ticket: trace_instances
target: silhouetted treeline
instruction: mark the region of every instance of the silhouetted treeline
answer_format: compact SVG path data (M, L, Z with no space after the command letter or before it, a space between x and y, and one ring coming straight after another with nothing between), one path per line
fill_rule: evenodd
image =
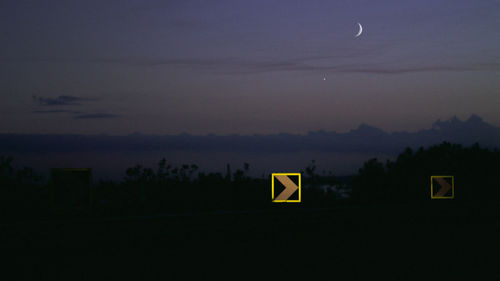
M477 145L465 147L444 142L440 145L414 151L408 148L393 161L382 163L375 159L367 161L356 176L342 179L329 175L317 173L314 161L302 171L302 204L276 204L271 202L270 185L270 176L258 178L248 176L249 164L245 164L234 171L228 166L225 173L201 173L196 165L170 166L164 158L154 169L139 165L127 169L123 181L100 181L92 187L92 207L87 210L56 210L59 215L146 215L150 214L211 211L231 211L274 208L327 207L343 204L422 202L430 200L430 175L453 175L455 179L455 202L481 203L487 201L498 200L500 193L498 175L500 171L500 152L481 148ZM31 168L13 169L12 158L1 157L0 162L0 196L2 213L6 218L45 216L53 214L57 206L50 206L50 183L34 173Z
M251 165L245 163L242 167L232 172L229 164L225 173L207 173L198 171L198 167L194 164L177 167L168 164L163 158L155 169L137 165L126 170L124 179L120 182L110 181L100 181L92 187L92 208L85 210L58 209L59 206L51 205L51 183L38 176L29 168L16 171L12 166L12 158L1 158L0 162L1 182L2 186L1 193L3 213L10 217L21 217L44 216L53 213L60 215L144 215L162 213L169 213L209 211L227 211L271 208L275 205L271 202L270 177L254 178L247 175ZM302 202L300 206L310 206L317 207L332 206L338 199L335 193L329 187L346 187L331 175L317 175L314 161L302 171ZM298 206L290 203L286 208L293 208Z
M500 151L481 148L478 144L468 147L445 142L440 145L431 147L427 149L421 148L414 152L409 148L399 155L395 161L388 161L384 164L375 159L367 161L353 180L353 186L352 199L357 202L365 203L386 202L421 202L430 200L430 177L434 175L454 175L455 194L454 203L477 203L494 201L499 202L500 190Z
M3 217L15 217L22 214L47 211L49 200L49 194L47 186L43 183L42 178L34 172L31 168L25 167L16 171L12 165L13 159L10 157L0 157L0 211Z
M167 212L202 211L223 211L240 210L271 207L270 178L253 178L248 176L249 164L245 163L241 169L231 172L231 168L228 164L226 173L209 173L199 172L197 165L183 165L177 168L168 164L164 158L159 163L157 169L147 168L138 165L126 170L126 175L122 182L118 183L110 181L106 182L100 182L96 190L96 201L95 210L102 213L137 214L145 214ZM310 206L323 206L334 203L335 197L328 190L320 189L321 184L327 182L331 185L338 183L334 177L317 176L314 171L315 167L314 162L306 168L303 184L303 204Z

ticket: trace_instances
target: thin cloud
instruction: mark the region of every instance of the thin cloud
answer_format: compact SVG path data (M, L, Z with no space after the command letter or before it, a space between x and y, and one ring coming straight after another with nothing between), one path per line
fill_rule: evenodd
M110 113L100 112L91 112L94 110L87 110L79 111L67 109L66 110L66 106L81 105L86 106L85 102L92 101L97 101L101 99L74 96L63 95L54 98L50 97L46 97L32 96L37 105L39 109L33 110L32 113L39 114L66 114L73 119L77 120L84 119L108 119L120 117L119 115ZM55 109L43 109L48 107L51 107Z
M98 99L81 97L75 96L62 95L54 98L49 97L45 97L33 96L33 100L39 105L44 106L58 106L77 105L81 105L82 102L90 101L94 101Z
M349 58L374 55L382 53L385 49L384 46L377 46L377 48L368 49L338 48L331 52L338 54L331 55L302 56L284 59L275 59L271 58L265 59L242 59L237 57L195 58L155 58L127 57L123 58L117 57L95 57L91 58L79 57L32 57L0 58L0 62L11 63L23 62L32 63L76 63L80 64L84 63L99 64L120 64L138 66L190 66L198 68L201 67L218 67L243 68L252 68L260 65L265 66L269 64L298 64L313 60L344 58Z
M402 74L406 73L427 72L457 72L480 71L500 71L500 63L492 63L478 63L460 64L452 65L454 64L445 65L447 64L439 65L419 66L397 67L383 67L361 66L350 66L335 68L325 69L334 72L358 73L379 74Z
M233 58L193 59L194 58L184 59L132 60L130 62L137 65L142 65L156 67L166 66L191 67L199 70L208 69L212 71L217 70L223 73L230 74L248 74L285 71L297 71L310 72L317 71L326 72L349 73L386 74L386 75L397 74L425 72L458 72L481 71L500 71L500 62L473 62L458 64L443 64L413 65L409 64L404 66L392 64L366 64L360 63L345 65L346 64L316 65L313 62L328 59L358 57L356 53L349 54L336 56L326 56L304 57L277 60L244 60Z
M458 72L481 71L500 71L500 63L493 62L483 63L483 62L463 64L448 64L438 65L416 66L397 66L378 64L365 65L361 64L342 65L322 66L318 66L296 61L284 61L280 62L266 62L262 63L248 64L238 69L226 73L231 74L246 74L261 73L283 71L319 71L327 73L355 73L378 74L384 74L388 75L395 74L415 73L422 72Z
M73 119L108 119L121 117L119 115L108 113L87 113L85 114L81 114L74 117Z
M286 59L243 59L227 57L213 58L178 58L166 59L128 58L95 58L91 59L77 58L30 58L20 59L21 61L57 63L83 63L118 64L152 67L166 67L170 66L192 68L198 70L207 70L236 75L241 74L252 74L282 71L300 71L309 72L314 71L348 73L387 74L385 75L424 72L441 72L500 71L500 62L495 60L487 62L482 61L450 64L432 64L422 65L410 64L406 65L392 64L372 64L356 63L348 65L315 65L315 61L334 59L356 58L362 55L375 56L380 53L380 50L353 50L349 52L344 51L339 55L299 57ZM87 98L68 96L60 96L56 98L35 97L39 103L45 105L64 105L77 104L85 100L93 100Z
M66 110L35 110L31 112L34 113L46 114L57 113L68 113L77 114L82 113L78 111Z

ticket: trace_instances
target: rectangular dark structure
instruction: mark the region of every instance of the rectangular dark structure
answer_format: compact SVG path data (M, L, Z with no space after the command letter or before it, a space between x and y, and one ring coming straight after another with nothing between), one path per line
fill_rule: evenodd
M53 210L60 211L82 211L90 208L92 203L92 172L90 168L53 168L51 171L50 188L51 186L51 205Z

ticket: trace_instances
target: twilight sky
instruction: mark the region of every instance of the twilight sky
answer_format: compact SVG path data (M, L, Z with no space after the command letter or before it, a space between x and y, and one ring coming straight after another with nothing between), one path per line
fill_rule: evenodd
M17 0L0 2L0 133L70 133L123 135L135 132L159 134L191 133L197 134L305 133L312 130L348 131L363 122L389 131L427 129L437 118L446 119L454 115L464 119L474 112L490 123L500 126L500 1L433 0L405 1L400 0L268 1L144 1L23 1ZM364 33L356 39L358 21L364 26Z

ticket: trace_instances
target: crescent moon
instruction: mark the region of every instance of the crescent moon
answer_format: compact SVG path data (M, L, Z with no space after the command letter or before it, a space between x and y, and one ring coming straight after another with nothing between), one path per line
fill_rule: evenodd
M359 31L358 32L355 36L355 37L359 37L362 33L363 32L363 28L361 24L359 23L357 23L359 27Z

